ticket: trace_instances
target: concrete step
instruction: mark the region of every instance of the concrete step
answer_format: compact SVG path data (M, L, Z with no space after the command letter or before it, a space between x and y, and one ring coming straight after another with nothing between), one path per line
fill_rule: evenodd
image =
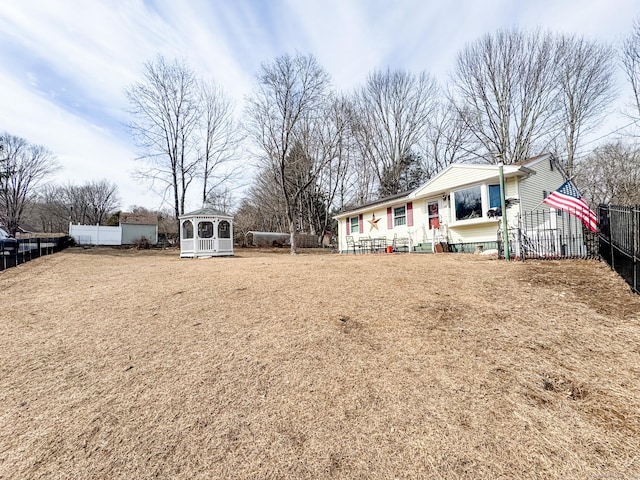
M414 251L417 252L428 253L432 253L432 244L430 243L420 243L414 247Z

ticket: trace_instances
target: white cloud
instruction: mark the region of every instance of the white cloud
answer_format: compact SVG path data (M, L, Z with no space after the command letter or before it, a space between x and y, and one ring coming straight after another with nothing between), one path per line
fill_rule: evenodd
M0 89L0 104L4 106L0 111L0 130L25 138L33 143L44 145L55 153L62 166L53 179L57 183L81 183L94 179L106 179L118 184L123 208L133 204L142 204L150 206L159 206L158 197L149 194L148 188L137 184L131 178L131 173L136 166L132 146L112 135L110 131L99 126L85 121L54 104L48 99L35 95L4 72L0 72L0 83L4 88Z

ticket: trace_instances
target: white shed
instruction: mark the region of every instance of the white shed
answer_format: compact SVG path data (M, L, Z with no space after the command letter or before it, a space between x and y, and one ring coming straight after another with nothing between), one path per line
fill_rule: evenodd
M233 217L221 211L211 208L204 208L180 216L180 236L181 258L190 257L233 256Z

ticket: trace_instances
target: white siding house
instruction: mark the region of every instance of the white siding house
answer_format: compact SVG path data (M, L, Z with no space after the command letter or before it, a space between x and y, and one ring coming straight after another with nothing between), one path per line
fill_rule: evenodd
M454 164L449 166L425 184L411 192L390 197L337 214L340 252L346 252L367 246L369 241L374 245L406 246L409 251L434 251L440 248L456 251L472 251L478 246L488 249L497 247L497 236L502 214L500 207L499 167L495 165ZM547 207L541 203L545 195L557 189L566 179L553 157L547 154L532 158L519 164L505 165L503 169L505 179L506 217L511 228L517 224L521 211Z

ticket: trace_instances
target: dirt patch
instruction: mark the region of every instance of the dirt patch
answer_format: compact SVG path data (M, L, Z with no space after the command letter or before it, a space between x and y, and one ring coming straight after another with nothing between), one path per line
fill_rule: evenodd
M602 263L581 261L509 263L474 255L451 254L337 255L315 253L292 256L285 251L239 250L234 258L179 259L176 251L73 249L0 272L0 478L633 478L640 473L640 299Z

